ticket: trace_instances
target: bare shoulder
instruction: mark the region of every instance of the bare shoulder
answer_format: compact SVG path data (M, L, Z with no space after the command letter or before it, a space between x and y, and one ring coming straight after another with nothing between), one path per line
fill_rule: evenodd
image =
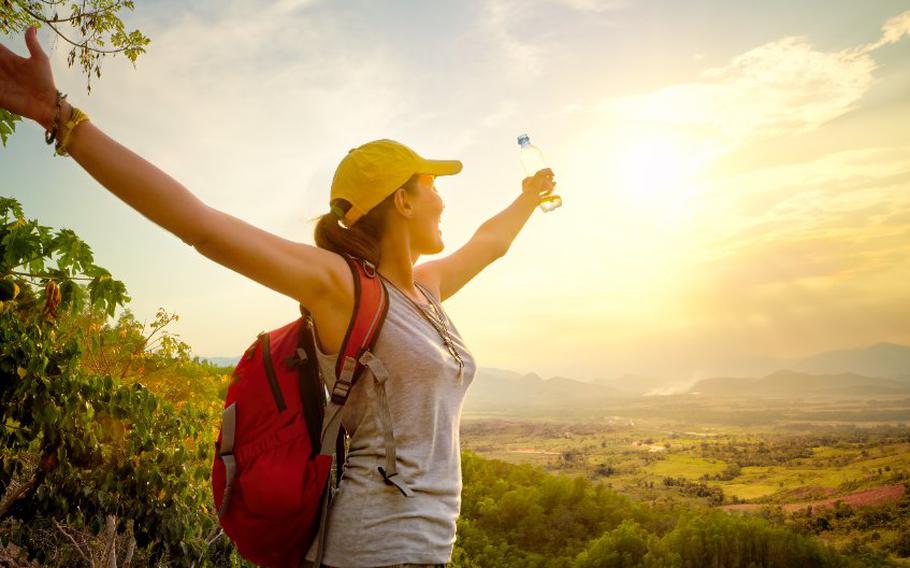
M317 331L318 346L324 353L332 355L339 352L354 308L355 285L353 275L347 262L341 255L328 251L323 251L327 253L326 260L326 266L329 283L324 293L308 302L300 302L311 312Z
M340 254L322 249L318 249L323 253L321 263L325 270L326 285L322 294L310 301L301 301L312 313L323 309L336 311L340 308L353 301L354 295L354 285L353 276L347 261Z

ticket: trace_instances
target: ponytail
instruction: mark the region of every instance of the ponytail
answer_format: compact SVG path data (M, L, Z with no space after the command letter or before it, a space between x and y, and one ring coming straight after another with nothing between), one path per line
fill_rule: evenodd
M387 218L387 211L394 207L394 191L353 224L352 228L346 228L339 223L339 218L332 212L320 215L313 233L316 246L340 254L347 254L367 260L376 266L380 265L381 257L380 239L386 228ZM346 199L336 198L331 202L331 206L337 206L346 213L352 205ZM415 174L402 186L410 193L416 192L417 175Z
M339 224L339 219L335 214L330 212L320 216L314 231L314 238L317 247L325 249L341 254L346 254L365 259L378 266L380 258L379 235L374 231L369 231L370 227L360 227L367 219L366 215L355 224L354 228L348 229Z

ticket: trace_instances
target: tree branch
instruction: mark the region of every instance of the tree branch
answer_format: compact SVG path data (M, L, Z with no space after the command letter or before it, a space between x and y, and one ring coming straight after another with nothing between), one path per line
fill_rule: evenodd
M0 504L0 519L4 516L13 503L37 485L38 481L38 474L36 470L28 481L21 484L14 490L8 493L7 495Z
M108 11L117 10L121 4L121 0L118 0L116 4L105 9L97 10L90 12L85 12L83 11L78 14L65 18L43 19L41 20L47 23L68 23L81 17L93 16L104 13ZM50 7L55 7L64 3L62 2L56 2L44 0L40 0ZM84 11L85 2L81 3Z
M41 277L46 278L56 278L57 276L50 274L46 273L42 273L34 274L16 271L10 271L9 274L14 274L33 278L37 278ZM91 281L95 279L91 277L79 277L73 276L68 278L71 280L82 280Z
M124 52L128 46L116 49L110 50L89 47L88 41L81 44L76 43L71 40L52 23L52 21L47 19L42 15L37 14L30 10L28 7L18 0L14 0L19 7L33 18L39 21L47 23L56 34L67 42L76 47L86 49L98 53L108 54Z
M106 528L107 544L104 558L108 568L117 568L116 549L116 517L113 515L107 515L106 522Z
M53 520L56 526L61 533L68 538L73 545L80 556L94 568L95 565L93 559L86 555L83 551L81 547L75 540L64 528L55 518Z

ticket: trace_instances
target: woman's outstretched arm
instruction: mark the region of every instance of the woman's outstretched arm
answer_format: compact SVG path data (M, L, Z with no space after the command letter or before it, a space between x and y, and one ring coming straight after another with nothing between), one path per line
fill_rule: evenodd
M526 177L522 183L522 193L507 207L483 223L468 242L450 255L415 266L414 271L415 277L439 292L440 302L453 295L491 263L505 254L539 203L541 194L546 191L552 191L554 186L552 169L547 168L537 172L534 176Z
M331 252L312 246L287 240L257 228L237 218L209 207L169 175L108 136L90 121L79 124L70 134L67 151L89 174L112 193L155 223L172 233L207 257L268 287L310 306L328 290L334 274L348 270L343 259ZM56 110L56 92L49 62L36 38L36 30L32 26L25 34L31 58L20 58L0 44L0 107L34 120L50 132ZM70 118L71 106L64 100L58 124L63 125ZM67 133L60 131L57 135L61 139Z

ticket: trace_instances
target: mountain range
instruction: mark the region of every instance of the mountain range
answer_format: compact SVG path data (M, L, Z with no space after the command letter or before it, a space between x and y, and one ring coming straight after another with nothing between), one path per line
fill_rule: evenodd
M751 378L772 376L785 371L798 374L815 375L838 375L851 373L869 378L890 379L906 385L910 385L910 347L893 343L883 342L866 347L828 351L796 359L776 359L772 371L754 374ZM629 394L640 395L667 394L688 392L694 390L695 382L690 380L634 375L624 375L619 377L594 380L596 383L618 389ZM707 392L715 392L715 382L735 381L737 377L725 376L703 379L706 383L701 388ZM746 384L734 383L738 388ZM851 379L836 379L843 382ZM738 377L745 380L750 377Z
M888 342L882 342L863 348L858 348L828 351L798 360L792 364L781 367L812 373L834 373L853 372L875 377L890 378L910 382L910 347Z
M759 377L720 376L702 379L695 382L629 374L613 378L586 382L560 376L545 379L535 373L524 374L504 369L480 367L465 402L465 411L496 413L554 411L601 407L637 397L652 395L683 394L714 397L787 398L821 397L866 398L893 395L910 396L910 347L891 343L879 343L863 348L829 351L790 361L780 361L784 365L779 370ZM203 358L219 366L234 366L240 357Z

